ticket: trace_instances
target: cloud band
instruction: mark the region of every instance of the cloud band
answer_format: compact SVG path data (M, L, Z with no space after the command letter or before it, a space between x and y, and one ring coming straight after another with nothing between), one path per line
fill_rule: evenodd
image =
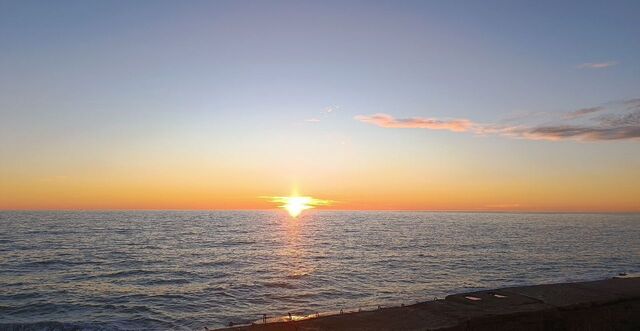
M388 114L380 113L369 115L360 115L353 117L358 121L384 128L408 128L434 130L445 130L455 132L468 132L480 135L498 135L513 138L536 140L567 140L590 141L621 140L630 139L634 140L640 138L640 99L631 99L622 102L627 112L622 114L616 113L602 115L586 123L563 123L540 125L508 125L478 123L468 119L442 119L415 117L407 118L396 118ZM575 121L587 116L607 111L605 107L590 107L566 113L562 118L566 121Z

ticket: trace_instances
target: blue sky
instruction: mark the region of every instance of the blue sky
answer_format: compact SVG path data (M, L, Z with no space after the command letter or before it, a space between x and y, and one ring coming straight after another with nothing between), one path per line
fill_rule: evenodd
M583 124L587 117L568 123L562 116L583 108L604 107L591 115L596 122L604 114L635 110L624 104L640 97L640 2L636 1L321 1L135 1L1 1L0 6L0 139L0 152L7 160L5 176L42 171L50 175L78 173L78 163L89 173L94 167L139 154L142 160L162 160L161 151L196 162L230 162L231 166L261 163L251 155L263 153L270 159L283 150L297 150L293 158L300 162L336 151L332 144L356 146L347 153L366 164L379 162L392 154L407 162L418 151L444 145L461 154L472 153L489 141L492 158L510 163L509 151L529 147L528 138L547 138L548 126ZM595 154L613 153L599 169L639 163L628 155L638 152L637 141L624 138L600 143L586 135L555 142L537 142L526 162L543 165L550 154L558 156L566 167ZM475 127L461 133L438 129L416 130L391 129L378 122L363 123L353 117L383 114L408 122L424 120L447 121L453 119L466 119ZM486 138L476 139L479 129L513 123ZM301 182L313 169L293 175ZM581 156L563 157L587 148ZM273 168L288 167L273 160ZM41 170L41 164L49 164L52 170ZM545 132L534 131L544 124Z
M90 103L120 103L121 108L169 108L170 113L179 107L225 113L224 108L243 108L252 114L266 108L276 119L310 116L314 110L336 104L351 112L391 112L401 115L468 117L478 120L495 120L514 111L564 111L637 97L640 84L638 2L528 2L516 1L488 2L265 2L188 2L177 6L169 2L146 2L126 3L113 1L37 2L2 2L1 41L3 45L2 80L4 106L13 108L20 97L36 103L58 104L72 113L86 111ZM615 66L599 69L576 68L582 63L617 62Z

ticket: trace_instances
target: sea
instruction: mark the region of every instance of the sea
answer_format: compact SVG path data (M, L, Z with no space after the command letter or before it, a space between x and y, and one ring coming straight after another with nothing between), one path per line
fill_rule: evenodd
M508 286L601 279L640 272L640 214L595 214L330 211L311 210L294 219L282 211L218 211L0 212L0 330L201 330L254 322L288 315L301 316L393 306L431 300L455 293Z

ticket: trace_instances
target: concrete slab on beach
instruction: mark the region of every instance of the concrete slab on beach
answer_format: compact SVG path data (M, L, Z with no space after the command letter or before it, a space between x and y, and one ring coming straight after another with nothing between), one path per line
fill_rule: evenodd
M251 331L294 330L298 331L339 330L640 330L640 276L631 278L617 278L591 282L569 283L516 287L449 295L443 300L430 301L402 307L396 307L326 316L302 320L248 325L221 329L228 331Z

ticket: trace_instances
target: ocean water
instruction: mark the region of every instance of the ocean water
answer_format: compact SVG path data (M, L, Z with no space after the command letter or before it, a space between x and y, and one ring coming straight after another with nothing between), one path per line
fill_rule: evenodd
M263 313L273 316L310 314L424 301L456 292L507 286L605 278L622 273L640 273L640 215L624 214L431 213L427 212L345 212L311 211L294 220L279 211L154 212L0 212L0 329L77 329L100 330L139 329L199 329L225 326L231 323L248 323L261 319Z

